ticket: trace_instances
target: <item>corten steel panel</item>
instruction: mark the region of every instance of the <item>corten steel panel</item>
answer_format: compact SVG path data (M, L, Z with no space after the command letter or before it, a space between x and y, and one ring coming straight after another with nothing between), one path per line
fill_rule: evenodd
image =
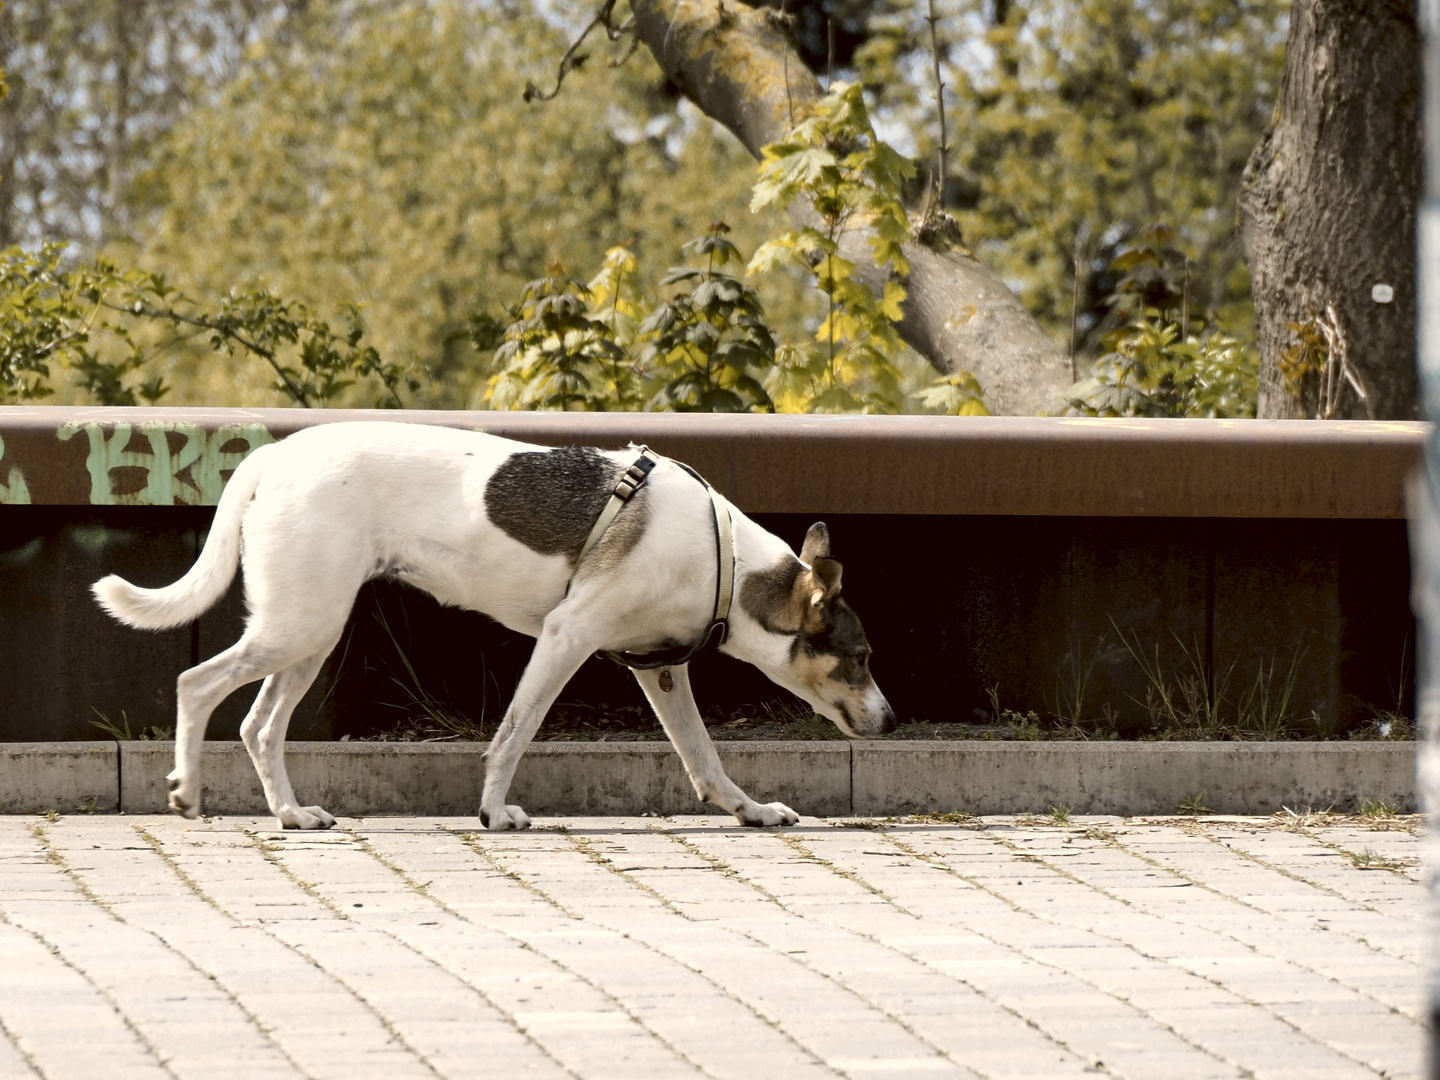
M211 502L248 443L278 438L315 424L364 418L475 428L532 442L620 446L633 439L692 464L747 512L1402 519L1405 479L1416 462L1427 427L1420 423L1104 419L528 413L271 409L245 410L0 407L0 500L70 505L109 500L197 504Z
M1217 686L1229 674L1228 694L1235 700L1249 699L1251 708L1285 706L1296 719L1317 715L1321 731L1336 723L1341 698L1340 665L1342 614L1340 607L1340 538L1328 523L1271 521L1257 523L1242 537L1220 535L1215 549L1213 653ZM1376 666L1398 664L1398 657L1371 657ZM1286 703L1285 688L1294 667L1293 691Z
M1108 717L1123 736L1167 727L1163 709L1148 707L1155 690L1136 654L1157 671L1173 696L1183 697L1185 683L1223 690L1222 723L1233 724L1262 659L1278 658L1277 691L1293 658L1298 658L1290 711L1292 723L1316 711L1324 724L1335 724L1337 705L1344 702L1343 727L1352 727L1406 686L1403 644L1413 624L1405 605L1408 580L1403 524L1218 520L970 517L827 516L835 554L846 567L844 593L861 617L875 651L871 667L901 720L972 721L989 719L992 687L1002 709L1074 717L1077 696L1082 720ZM1351 589L1355 626L1349 633L1342 618L1339 566L1359 543L1370 565L1389 567L1383 581L1370 574ZM808 515L760 515L761 523L792 542L803 535ZM1287 559L1292 573L1277 572Z
M1340 596L1341 629L1339 675L1341 692L1338 709L1341 725L1347 728L1372 717L1372 707L1397 711L1413 717L1416 649L1415 620L1409 607L1410 565L1406 522L1327 522L1325 527L1336 536L1340 554Z
M193 633L189 626L159 633L139 632L120 626L95 606L89 585L108 572L120 572L138 584L163 585L183 574L197 555L195 527L210 515L208 510L179 509L161 516L145 508L0 507L0 657L4 657L5 677L0 696L0 740L94 739L102 736L91 722L102 712L115 724L174 726L174 679L193 662Z

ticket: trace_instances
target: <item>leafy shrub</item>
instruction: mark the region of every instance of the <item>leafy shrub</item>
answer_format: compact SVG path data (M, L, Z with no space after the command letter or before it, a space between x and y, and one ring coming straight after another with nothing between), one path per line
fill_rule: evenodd
M75 373L81 386L102 405L155 404L169 391L161 375L137 382L129 378L180 340L203 335L216 353L253 355L267 363L277 377L273 387L299 405L323 405L362 379L375 379L383 388L376 405L402 407L400 388L416 389L419 383L396 365L384 362L373 347L361 344L365 331L358 307L343 307L344 325L338 332L297 301L287 301L264 289L234 292L210 309L172 289L163 275L121 270L104 259L64 266L64 245L46 243L35 253L14 246L0 254L0 402L39 399L51 394L52 363Z
M1188 303L1188 259L1168 245L1174 235L1162 225L1147 230L1147 243L1121 254L1111 266L1119 278L1111 309L1121 324L1100 336L1106 351L1095 363L1091 376L1076 383L1069 391L1066 413L1093 416L1195 417L1255 417L1258 400L1258 352L1227 334L1217 322L1192 319ZM1182 277L1177 262L1187 267Z

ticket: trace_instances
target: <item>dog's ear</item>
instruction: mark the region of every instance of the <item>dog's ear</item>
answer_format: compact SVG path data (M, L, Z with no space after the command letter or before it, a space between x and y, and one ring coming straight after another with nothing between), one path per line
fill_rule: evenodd
M811 604L816 605L833 600L840 592L843 567L839 561L828 557L815 557L811 567L811 574L816 588L812 591Z
M828 530L824 522L816 522L808 529L800 555L800 560L807 565L813 565L816 559L830 556L830 540Z
M796 577L792 601L793 609L800 629L807 634L823 633L829 623L831 605L841 588L842 566L838 561L830 557L817 556L809 569L803 570Z

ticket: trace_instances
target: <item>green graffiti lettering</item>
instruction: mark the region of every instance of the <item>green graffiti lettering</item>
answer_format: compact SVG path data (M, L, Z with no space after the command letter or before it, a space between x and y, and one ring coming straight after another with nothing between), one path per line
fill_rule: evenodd
M32 502L29 490L22 473L18 467L11 466L8 471L7 483L0 483L0 504L28 504ZM4 460L4 439L0 436L0 461Z
M216 505L223 490L226 472L232 471L252 450L275 440L261 424L224 425L209 434L194 424L157 422L134 425L118 421L108 434L100 423L62 425L56 435L66 441L83 431L90 447L85 466L91 478L90 502L95 505ZM118 492L115 470L130 467L144 470L144 483L138 489ZM149 448L142 450L126 449L137 434ZM172 453L169 434L183 435L185 441ZM244 449L223 449L237 440L244 444Z

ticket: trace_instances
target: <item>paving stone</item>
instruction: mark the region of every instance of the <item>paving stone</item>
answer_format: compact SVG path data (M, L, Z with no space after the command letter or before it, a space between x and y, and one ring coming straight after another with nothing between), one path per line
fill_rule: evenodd
M54 1080L87 1080L99 1076L145 1079L172 1076L100 989L49 949L40 939L0 917L0 968L6 973L0 980L0 1023L23 1057L28 1057L40 1074Z
M0 1077L483 1077L664 1078L977 1077L1034 1080L1050 1077L1419 1077L1423 1037L1419 958L1423 931L1417 837L1350 824L1287 832L1270 819L1208 820L1183 826L1109 819L1059 827L1006 817L968 827L892 821L857 829L810 819L780 834L695 818L541 820L526 834L476 833L472 819L405 818L346 821L329 834L276 833L269 819L229 818L190 823L163 817L0 818ZM1399 869L1361 870L1349 853L1368 851Z

